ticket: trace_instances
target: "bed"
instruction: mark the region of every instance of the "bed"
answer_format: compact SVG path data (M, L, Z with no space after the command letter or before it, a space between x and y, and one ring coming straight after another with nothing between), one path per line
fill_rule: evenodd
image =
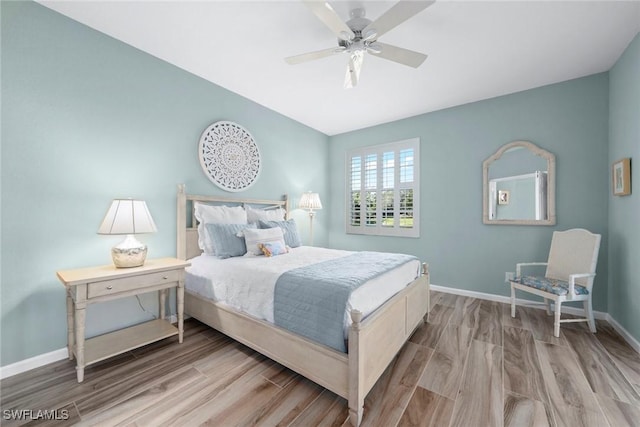
M313 381L347 400L350 422L358 427L362 419L365 397L428 312L429 302L429 277L427 264L422 263L417 277L405 286L401 283L390 298L374 310L358 309L362 304L349 305L346 333L346 353L276 325L264 316L217 301L200 288L186 285L184 301L184 312L189 315ZM194 213L194 203L260 206L265 209L282 209L289 214L288 197L278 200L238 199L187 194L184 185L179 185L177 196L177 258L195 261L202 253L199 243L198 223ZM300 247L285 256L306 256L311 249ZM233 259L238 263L246 261Z

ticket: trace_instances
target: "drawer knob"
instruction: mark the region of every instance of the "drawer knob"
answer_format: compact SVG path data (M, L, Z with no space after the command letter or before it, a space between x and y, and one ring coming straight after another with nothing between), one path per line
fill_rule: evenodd
M163 278L164 280L168 279L168 276L163 276Z
M110 285L109 287L108 285L106 289L108 290L112 290L113 288L114 287Z

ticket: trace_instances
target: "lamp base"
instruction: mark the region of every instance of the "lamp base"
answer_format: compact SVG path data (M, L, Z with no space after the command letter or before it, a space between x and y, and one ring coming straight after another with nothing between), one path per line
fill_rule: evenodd
M139 241L132 235L127 235L127 237L119 244L113 247L111 252L114 265L118 268L128 268L142 266L146 260L147 252L147 246Z

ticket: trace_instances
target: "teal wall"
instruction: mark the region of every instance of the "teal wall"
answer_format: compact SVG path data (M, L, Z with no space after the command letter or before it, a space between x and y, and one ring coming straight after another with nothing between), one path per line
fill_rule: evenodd
M609 187L609 240L610 244L609 263L609 313L640 342L640 33L635 38L610 72L609 149L609 165L622 158L630 157L632 161L632 194L624 197L613 196Z
M2 137L1 158L2 226L1 317L2 339L1 366L65 347L66 339L66 315L64 289L54 274L57 270L110 263L110 248L123 238L95 234L111 200L117 197L145 198L158 227L158 233L139 236L149 246L149 257L175 256L175 196L177 183L185 183L190 193L229 195L216 187L202 174L197 155L197 144L203 129L217 120L232 120L251 131L261 150L264 163L258 182L240 195L247 197L276 198L287 192L296 202L303 190L315 190L328 201L328 137L323 134L34 3L2 1L1 6L2 46ZM94 335L151 318L141 310L135 298L128 299L90 306L87 319L88 335ZM319 245L327 245L327 215L318 214L314 224L314 242ZM157 312L157 296L148 293L140 299L147 310ZM307 236L308 218L301 210L293 213L300 225L302 236ZM298 160L307 157L315 159L309 164Z
M509 288L504 282L504 272L514 271L516 262L546 261L552 232L577 227L586 228L603 235L594 294L595 310L607 311L607 206L609 190L608 179L608 74L605 73L422 115L332 137L330 145L330 215L329 244L337 248L400 251L413 254L430 263L432 284L500 295L509 295ZM345 235L345 177L344 162L345 152L353 147L391 142L419 136L421 143L421 237L417 239L353 235ZM486 225L482 223L482 162L504 144L514 140L528 140L556 155L557 198L556 211L558 220L556 226L520 226Z

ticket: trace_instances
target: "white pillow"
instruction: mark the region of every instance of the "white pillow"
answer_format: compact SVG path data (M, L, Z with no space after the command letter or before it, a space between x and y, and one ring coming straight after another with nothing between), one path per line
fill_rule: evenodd
M277 242L282 244L282 247L285 247L285 244L282 229L278 227L263 229L254 229L248 228L242 231L247 249L247 255L263 255L262 249L258 247L258 244L271 243Z
M242 206L232 207L224 206L214 206L202 203L194 202L194 214L198 222L198 244L205 254L211 255L215 255L213 240L213 236L210 236L205 225L210 223L225 224L247 224L247 216L246 212Z
M252 222L258 223L260 220L265 221L283 221L285 218L285 210L281 208L264 210L266 209L255 209L250 206L245 205L245 209L247 214L247 221L251 223Z

